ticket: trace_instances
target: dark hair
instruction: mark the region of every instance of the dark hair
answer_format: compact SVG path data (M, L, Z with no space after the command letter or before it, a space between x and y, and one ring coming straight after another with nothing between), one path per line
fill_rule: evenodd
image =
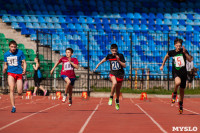
M73 49L71 48L66 48L66 52L68 50L72 51L70 52L73 53Z
M174 41L174 45L178 43L181 43L182 46L183 40L182 39L176 38Z
M17 46L17 43L13 40L9 42L9 47L12 43L13 44Z
M111 49L118 49L118 46L116 44L112 44L110 48Z
M39 65L40 64L40 60L39 57L35 57L38 61Z

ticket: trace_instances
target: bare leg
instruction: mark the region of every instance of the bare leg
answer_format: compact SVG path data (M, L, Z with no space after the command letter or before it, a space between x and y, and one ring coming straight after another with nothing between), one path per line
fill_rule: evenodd
M36 92L38 88L39 87L35 86L34 91L35 95L36 93Z
M17 85L18 95L21 95L22 93L23 87L23 83L22 78L21 80L17 80Z
M179 101L182 101L183 103L184 93L184 88L180 88L180 96Z
M44 90L43 86L40 85L39 88L44 92L45 92L45 88Z
M71 83L70 79L67 77L65 79L66 84L65 93L66 95L69 89L69 87Z
M178 77L176 77L175 80L175 87L174 92L177 92L178 88L179 87L181 83L181 79Z
M191 83L189 83L189 88L191 88Z
M69 98L72 98L72 90L73 86L71 85L69 85Z
M115 76L113 76L110 78L112 82L111 92L110 96L113 96L117 85L117 81Z
M122 83L117 83L116 90L116 96L119 101L120 90L122 85Z
M15 80L12 76L8 76L8 83L10 90L10 95L11 105L14 106L15 106L14 93L15 84Z

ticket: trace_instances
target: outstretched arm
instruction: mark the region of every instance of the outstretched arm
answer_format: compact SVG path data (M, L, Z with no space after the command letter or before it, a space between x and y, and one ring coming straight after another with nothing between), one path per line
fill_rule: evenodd
M95 72L98 67L103 63L106 61L106 57L104 58L103 58L99 64L98 63L94 71Z
M26 73L26 69L27 65L25 60L22 60L23 66L23 73L21 74L25 74Z
M4 72L5 74L8 67L7 62L4 62L3 74Z
M52 76L54 69L60 64L59 60L54 66L50 72L50 73Z
M161 71L163 71L163 66L164 68L165 63L169 57L168 53L167 53L164 59L161 67L160 68Z

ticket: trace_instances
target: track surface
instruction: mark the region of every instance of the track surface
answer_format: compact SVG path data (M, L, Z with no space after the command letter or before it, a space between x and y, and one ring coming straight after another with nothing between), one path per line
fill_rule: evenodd
M178 109L178 104L176 103L172 105L170 102L170 99L164 98L153 98L146 101L142 101L138 99L131 98L127 98L120 101L120 111L115 110L114 101L112 106L107 106L108 98L91 98L87 101L83 101L80 97L73 97L73 105L69 108L67 103L63 103L59 100L51 100L47 97L42 97L38 96L31 99L21 99L21 97L16 98L16 104L17 112L13 114L10 113L11 109L10 101L8 95L1 95L0 104L0 133L36 133L34 132L41 133L53 133L58 132L79 133L83 132L88 133L113 133L123 133L121 132L131 133L135 132L136 133L158 133L173 132L173 127L191 127L192 130L193 127L198 128L196 132L200 132L200 98L185 98L184 105L184 111L182 115L179 114Z

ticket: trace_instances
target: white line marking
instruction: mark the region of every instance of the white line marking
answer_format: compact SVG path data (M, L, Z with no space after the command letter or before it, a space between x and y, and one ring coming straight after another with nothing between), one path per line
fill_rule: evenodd
M94 110L90 115L80 130L79 133L83 133L84 130L88 124L90 120L94 114L97 110L102 101L102 97L99 103L100 104L97 104L96 108Z
M43 110L36 112L24 117L15 121L0 128L0 131L16 123L26 119L32 116L45 111L50 110L50 109L55 107L61 104L57 104L57 105L52 106Z
M159 126L159 128L163 133L167 133L168 132L164 130L161 125L154 120L149 114L145 111L137 104L135 104L138 108L146 114L154 123L155 124L156 124L158 128ZM133 103L132 100L131 102Z
M15 106L24 104L28 104L35 103L33 102L35 101L30 101L32 102L26 103L15 104ZM12 105L8 106L0 108L1 109L3 109L8 108L13 106L10 106ZM35 102L38 101L45 99L43 98L41 99L37 99Z
M193 111L185 108L183 106L183 110L185 110L192 113L199 115L199 113ZM160 101L166 104L169 104L169 103L162 101L164 100L159 99ZM175 107L179 107L178 108L180 107L176 105ZM172 105L174 106L174 104L171 104Z

